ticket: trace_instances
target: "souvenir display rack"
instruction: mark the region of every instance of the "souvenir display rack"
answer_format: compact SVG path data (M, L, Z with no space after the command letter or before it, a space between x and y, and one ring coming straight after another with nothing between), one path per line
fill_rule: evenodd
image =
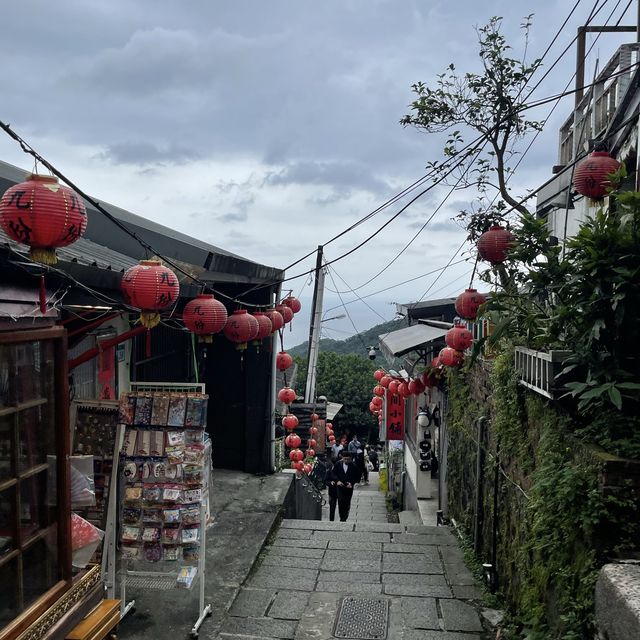
M183 587L190 589L199 581L199 615L191 630L192 636L196 636L205 617L211 614L211 605L205 605L206 558L206 525L211 447L205 436L207 401L203 385L148 383L133 383L131 392L123 394L120 401L120 422L118 434L119 467L112 477L118 477L119 501L111 495L112 512L118 514L119 528L113 520L108 524L110 541L107 562L108 588L113 590L115 577L115 546L120 545L120 581L123 616L136 604L126 601L127 588L166 590Z

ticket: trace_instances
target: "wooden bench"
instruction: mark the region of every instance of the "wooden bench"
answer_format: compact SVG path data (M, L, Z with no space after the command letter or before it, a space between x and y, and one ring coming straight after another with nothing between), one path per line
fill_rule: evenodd
M108 637L116 638L114 631L120 620L120 600L112 599L105 599L96 607L66 636L66 640L102 640Z

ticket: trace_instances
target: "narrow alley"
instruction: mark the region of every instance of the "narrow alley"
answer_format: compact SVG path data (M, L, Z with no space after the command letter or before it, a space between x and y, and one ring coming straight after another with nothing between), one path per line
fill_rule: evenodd
M469 601L479 597L480 593L471 574L465 565L458 541L446 527L388 524L384 495L377 490L377 474L372 474L371 484L356 488L348 523L329 522L326 507L322 520L283 520L264 548L252 572L238 593L216 636L206 636L206 625L202 630L204 636L223 640L262 639L321 640L337 638L384 640L479 640L485 637L478 613Z

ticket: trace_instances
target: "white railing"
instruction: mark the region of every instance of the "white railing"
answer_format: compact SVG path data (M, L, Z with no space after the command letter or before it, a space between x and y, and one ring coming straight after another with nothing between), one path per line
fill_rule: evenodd
M557 385L554 379L561 369L562 362L570 355L570 351L558 350L553 350L546 352L537 351L522 347L515 347L515 369L517 373L519 384L550 399L557 397Z
M626 92L631 76L635 69L631 68L633 64L638 62L640 53L640 43L622 45L603 70L597 77L593 89L587 89L584 97L560 129L559 165L566 166L583 151L587 151L585 144L590 140L598 139L605 132Z

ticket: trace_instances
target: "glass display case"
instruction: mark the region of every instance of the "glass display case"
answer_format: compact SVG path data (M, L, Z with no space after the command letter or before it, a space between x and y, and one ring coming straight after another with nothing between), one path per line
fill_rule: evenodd
M68 473L69 438L68 433L68 386L66 364L66 340L63 328L50 328L0 333L0 640L17 636L52 605L71 586L70 503Z

